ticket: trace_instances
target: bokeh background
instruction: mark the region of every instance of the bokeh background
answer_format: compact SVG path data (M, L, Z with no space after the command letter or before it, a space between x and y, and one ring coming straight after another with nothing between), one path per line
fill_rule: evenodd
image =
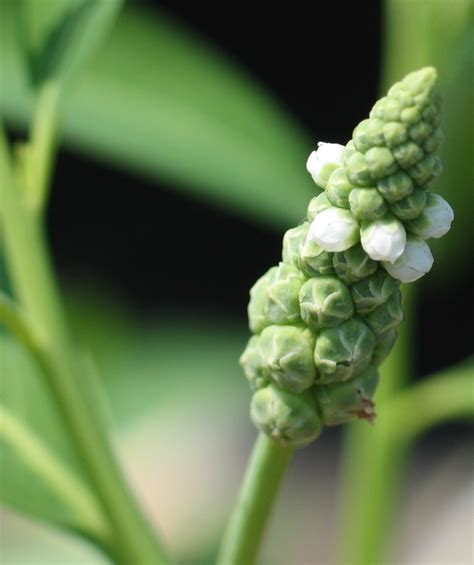
M102 375L118 447L139 495L164 534L165 540L184 563L209 563L238 486L255 433L247 417L250 394L237 362L248 336L246 310L249 288L258 277L280 259L282 233L302 216L314 188L304 169L306 158L318 140L346 143L355 125L367 115L382 86L387 29L384 2L264 5L203 2L130 1L76 88L80 91L95 78L95 100L114 108L116 124L110 124L106 147L94 133L109 117L84 103L76 120L65 111L65 144L60 151L48 217L50 240L76 334ZM472 493L472 432L465 423L438 427L420 439L410 460L394 545L396 563L471 563ZM453 231L435 251L435 265L430 276L418 283L414 363L418 379L471 355L474 271L470 248L472 240L472 162L465 159L457 176L447 169L451 185L437 189L453 201L457 217ZM336 554L338 527L338 468L342 431L328 429L317 444L298 454L282 493L264 546L263 563L330 563ZM431 52L447 86L449 100L462 101L446 114L460 128L465 151L472 139L472 116L465 114L472 102L472 68L465 64L474 36L463 19L469 16L468 2L456 0L447 61L442 58L443 45L419 44L416 51L400 53L408 72ZM84 542L28 520L16 513L6 512L0 516L4 563L103 563L104 559ZM392 15L401 14L400 34L405 34L402 15L415 4L425 29L419 38L436 37L425 28L441 26L436 0L388 2ZM24 109L2 85L2 109L10 119L11 138L21 138ZM4 360L6 367L29 367L19 351ZM174 138L152 132L159 123L178 132ZM269 157L285 160L285 134L288 142L288 171ZM148 129L126 129L135 114ZM450 163L461 145L444 147ZM198 117L194 126L189 119L195 109ZM208 185L206 168L213 171Z

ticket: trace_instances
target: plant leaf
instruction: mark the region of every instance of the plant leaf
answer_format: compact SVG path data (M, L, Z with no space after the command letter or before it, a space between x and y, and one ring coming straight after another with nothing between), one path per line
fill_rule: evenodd
M145 321L130 313L119 299L103 289L96 291L82 288L68 293L68 304L75 334L84 345L93 360L104 383L110 400L111 418L122 428L151 413L165 411L167 406L174 406L190 401L215 398L217 403L222 402L222 398L232 398L228 408L246 412L248 399L248 388L237 360L248 338L248 329L244 324L239 325L225 318L211 318L204 312L162 313L158 321Z
M47 80L66 80L75 74L93 51L118 11L122 0L41 0L21 0L13 6L19 19L18 26L21 33L22 43L25 49L33 83L37 85Z
M248 217L257 218L280 226L298 222L304 214L307 202L316 189L304 166L312 145L294 122L270 96L250 78L219 53L163 15L129 8L124 10L107 40L91 61L65 105L63 128L65 142L77 149L135 171L171 182L192 192L200 198L207 198L233 209ZM11 123L27 123L31 109L31 99L8 22L3 22L4 35L0 61L4 76L0 107Z
M2 462L2 477L0 495L1 502L19 511L87 535L103 538L105 528L100 510L88 487L81 465L70 446L60 418L45 388L43 380L24 349L6 334L0 333L2 381L2 403L0 407L0 455Z

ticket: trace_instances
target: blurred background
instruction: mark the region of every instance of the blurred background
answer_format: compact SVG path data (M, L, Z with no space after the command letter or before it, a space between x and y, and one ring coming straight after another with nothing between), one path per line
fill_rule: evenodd
M302 217L315 187L305 171L305 159L319 140L346 144L356 124L366 117L398 55L401 75L427 63L438 65L450 107L446 107L445 182L434 189L452 202L457 217L452 231L434 251L436 261L431 275L418 283L414 362L417 379L459 361L472 353L473 262L469 258L472 235L472 65L466 62L474 42L470 2L453 0L449 22L439 22L441 0L370 1L364 5L342 2L257 6L250 3L226 4L133 0L120 13L118 21L72 91L64 110L64 145L60 150L48 216L51 244L76 334L104 379L120 452L137 490L174 553L186 563L209 563L245 466L255 433L247 417L250 394L237 362L248 336L246 309L249 288L257 278L280 259L282 234ZM397 563L471 563L472 495L472 433L466 424L437 427L419 441L409 463L394 551ZM337 548L337 469L340 456L341 430L326 430L319 442L298 454L282 493L264 548L262 563L331 563ZM104 563L104 559L85 543L8 511L1 516L3 563ZM1 84L2 111L9 119L11 139L21 139L29 98L22 95L22 82L4 61L11 84ZM4 356L4 367L33 376L34 370L19 350L9 349ZM406 28L411 13L421 27L418 43L395 55L389 50L416 35ZM29 394L19 392L25 412L32 400ZM396 33L401 34L387 47L387 33Z

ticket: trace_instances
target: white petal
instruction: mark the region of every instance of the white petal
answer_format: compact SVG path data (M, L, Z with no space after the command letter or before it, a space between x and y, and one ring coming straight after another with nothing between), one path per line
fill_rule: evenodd
M406 232L401 222L391 215L388 215L381 219L371 222L366 222L362 225L361 234L361 243L364 250L373 260L380 261L387 261L392 263L398 259L404 250L406 242Z
M449 230L454 217L454 213L450 205L441 196L429 192L426 206L418 218L408 224L408 229L423 239L435 238L439 238L446 234Z
M329 207L318 213L310 226L308 237L318 244L324 250L333 252L346 250L356 244L359 239L359 227L357 222L349 211L333 207Z
M402 282L414 282L430 271L434 260L430 248L427 243L420 238L414 236L410 236L407 241L404 252L394 263L383 262L382 265L389 274Z
M312 152L307 160L306 167L309 172L318 186L325 188L330 175L334 170L342 166L342 161L344 149L344 145L320 142L319 141L317 150Z

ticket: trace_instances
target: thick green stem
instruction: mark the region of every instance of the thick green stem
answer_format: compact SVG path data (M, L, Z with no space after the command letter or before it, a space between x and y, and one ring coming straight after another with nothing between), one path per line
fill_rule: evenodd
M237 502L227 528L218 557L218 564L223 565L251 565L255 562L269 516L281 483L292 457L294 450L290 448L282 448L277 445L265 435L261 433L257 439L250 459Z
M85 390L83 370L74 350L61 303L59 289L53 273L52 265L45 238L41 215L26 205L23 195L15 181L4 136L0 134L0 177L4 240L9 270L16 295L50 361L49 370L46 374L49 387L59 409L97 497L114 532L114 539L123 563L157 564L165 561L164 554L129 490L114 456L110 443L101 421L98 408L90 402L91 396Z

